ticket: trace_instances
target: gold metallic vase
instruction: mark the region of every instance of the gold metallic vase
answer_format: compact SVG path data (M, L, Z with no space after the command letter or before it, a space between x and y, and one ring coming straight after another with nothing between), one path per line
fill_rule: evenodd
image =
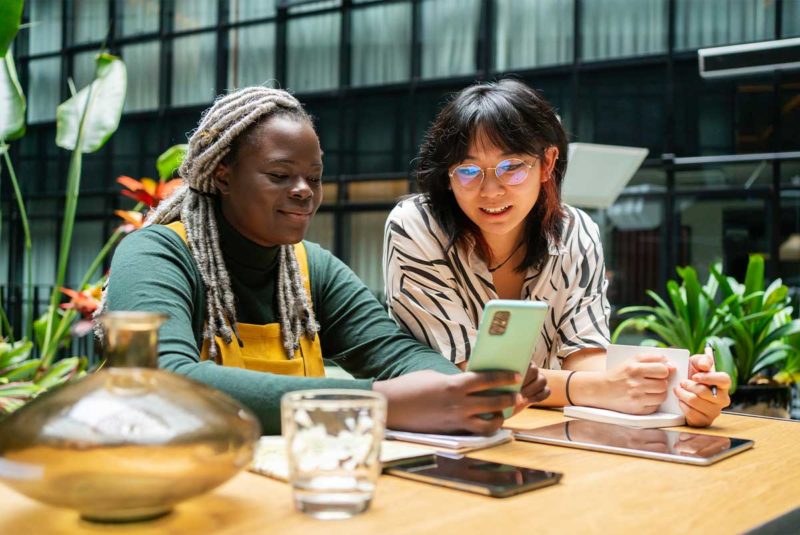
M159 313L109 312L101 319L105 332L106 366L80 380L42 395L0 422L0 481L27 496L50 505L75 509L87 520L118 522L149 519L168 513L176 503L211 490L230 478L250 462L261 429L251 413L225 394L179 375L156 369L158 328L165 318Z

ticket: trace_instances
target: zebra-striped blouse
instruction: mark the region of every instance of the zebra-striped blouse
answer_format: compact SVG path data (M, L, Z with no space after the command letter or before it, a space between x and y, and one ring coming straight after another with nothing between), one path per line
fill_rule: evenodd
M386 298L390 313L397 322L420 341L434 348L455 363L469 359L483 308L487 301L498 298L488 267L473 248L454 247L445 255L446 236L434 219L425 197L418 195L401 201L390 214L386 222L383 257ZM541 271L530 269L526 274L520 298L549 303L549 312L534 353L534 359L539 367L558 369L566 356L582 348L605 348L609 342L608 320L610 308L606 295L607 283L601 242L597 225L581 210L564 205L568 215L560 246L550 245L549 255Z

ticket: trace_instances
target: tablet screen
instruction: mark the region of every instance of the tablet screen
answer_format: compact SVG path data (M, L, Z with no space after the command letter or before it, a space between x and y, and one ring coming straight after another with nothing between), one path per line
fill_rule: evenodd
M743 439L655 428L643 429L585 420L572 420L535 429L513 429L515 438L524 440L647 457L696 464L710 464L718 460L747 449L753 445L752 441Z

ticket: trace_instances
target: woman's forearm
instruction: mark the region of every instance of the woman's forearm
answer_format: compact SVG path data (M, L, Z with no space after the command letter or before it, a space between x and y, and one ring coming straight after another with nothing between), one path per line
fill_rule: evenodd
M536 405L550 407L561 407L571 404L599 407L603 407L606 391L605 376L603 372L605 368L605 351L601 349L585 349L576 352L566 357L561 370L539 370L545 375L551 394L547 399ZM567 380L572 372L575 372L569 380L569 401L567 394Z
M575 372L569 382L569 398L574 405L581 405L599 407L604 407L605 378L603 372L581 370ZM566 385L567 380L572 370L540 370L547 379L547 384L551 392L549 397L535 406L547 407L562 407L570 404L567 398Z

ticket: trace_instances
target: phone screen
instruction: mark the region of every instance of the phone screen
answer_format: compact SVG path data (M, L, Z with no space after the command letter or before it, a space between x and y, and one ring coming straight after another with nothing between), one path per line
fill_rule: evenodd
M437 454L433 459L413 462L389 469L387 473L456 488L500 497L507 496L557 483L561 479L562 473L527 468L466 457L453 458Z
M569 445L586 446L619 450L633 454L648 453L654 456L669 456L675 458L706 460L719 458L752 446L752 441L743 439L655 428L644 429L584 420L572 420L535 429L515 429L515 436L522 439Z

